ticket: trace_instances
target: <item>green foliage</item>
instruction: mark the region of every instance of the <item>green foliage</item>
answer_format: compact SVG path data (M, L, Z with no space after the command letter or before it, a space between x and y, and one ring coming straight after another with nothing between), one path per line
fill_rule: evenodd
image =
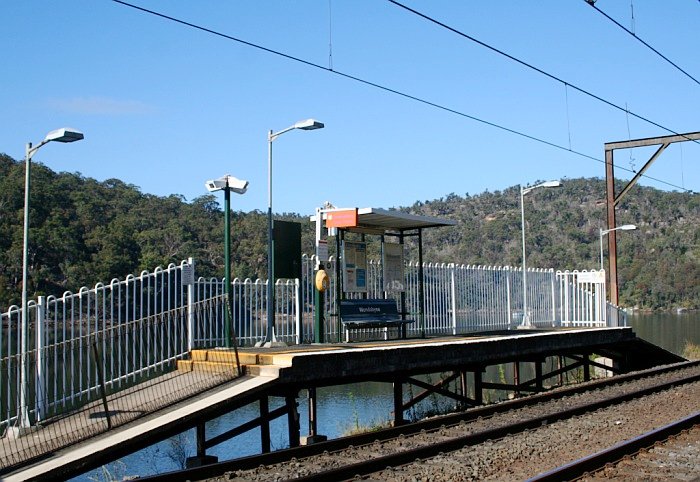
M160 197L141 193L136 187L115 179L100 182L77 174L56 173L37 162L32 168L29 296L60 294L134 273L195 257L198 276L223 277L223 213L216 196L205 195L188 202L181 196ZM679 307L700 308L700 195L664 191L636 186L618 208L618 224L636 224L639 230L618 234L620 293L621 305L652 309ZM519 266L521 262L521 241L519 188L511 187L505 190L462 197L453 193L439 200L420 202L402 210L418 214L445 217L459 221L456 227L424 231L424 259L434 262ZM532 191L526 198L526 240L529 266L562 269L597 269L599 264L598 228L605 227L604 181L598 179L568 179L561 189ZM24 164L0 153L0 308L20 303L24 188ZM264 212L232 212L232 250L233 276L243 279L267 277L267 221ZM302 251L313 253L313 226L304 215L285 214L275 217L302 223ZM369 254L378 258L379 244L375 237L369 237ZM406 241L412 250L407 258L416 260L415 239Z
M617 224L636 224L637 231L618 233L618 267L621 305L647 309L666 309L676 307L700 309L700 198L698 194L659 191L654 188L635 186L617 209ZM600 179L567 179L560 189L532 191L525 199L527 266L566 270L599 269L599 228L606 228L605 183ZM522 262L520 195L518 187L512 187L500 192L461 197L452 194L447 198L415 204L408 210L413 213L438 216L445 215L458 221L457 227L425 231L426 258L432 261L474 264L520 266ZM607 241L604 239L605 258L607 264Z
M32 164L28 295L62 295L65 290L76 291L82 286L93 286L97 281L105 282L144 270L179 262L190 257L196 258L198 276L222 278L224 270L223 245L223 212L215 196L205 195L188 202L181 196L158 197L141 193L136 187L115 179L100 182L77 174L55 173L41 164ZM20 303L23 240L24 164L0 153L0 288L0 307ZM233 213L232 245L233 275L240 278L265 276L266 270L267 225L265 216L256 211L251 213ZM309 223L298 216L286 215L284 219L304 221L305 249L310 252L313 233Z

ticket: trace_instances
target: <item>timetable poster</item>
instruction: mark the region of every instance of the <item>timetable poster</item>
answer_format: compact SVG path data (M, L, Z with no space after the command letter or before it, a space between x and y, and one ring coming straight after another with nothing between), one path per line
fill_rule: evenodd
M343 241L343 283L345 292L367 292L367 266L366 243L362 242L355 242Z
M403 245L398 243L387 243L385 242L383 246L383 269L384 291L388 291L401 292L405 291L404 274Z

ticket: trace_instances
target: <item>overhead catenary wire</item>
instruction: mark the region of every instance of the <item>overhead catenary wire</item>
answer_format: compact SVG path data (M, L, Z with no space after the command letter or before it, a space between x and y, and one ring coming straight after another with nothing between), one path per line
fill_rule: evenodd
M560 78L535 66L471 36L461 31L395 0L387 0L388 2L456 34L490 50L515 62L562 84L567 85L577 91L601 102L620 111L630 115L675 135L683 135L673 130L653 121L643 116L630 111L623 107L614 103ZM698 143L696 140L688 139L688 140Z
M587 1L585 2L598 12L641 43L679 71L700 86L700 82L694 77L668 58L642 39L632 31L629 30L592 3Z
M274 55L366 85L447 112L466 118L533 141L600 163L605 164L604 160L595 157L525 133L457 110L386 86L337 70L279 51L266 47L205 27L152 10L120 0L111 0L115 3L170 21L244 45ZM651 176L643 175L647 179L652 180L673 188L689 192L693 191L663 180ZM634 173L623 167L618 168L624 171ZM680 135L669 129L659 126L665 130Z

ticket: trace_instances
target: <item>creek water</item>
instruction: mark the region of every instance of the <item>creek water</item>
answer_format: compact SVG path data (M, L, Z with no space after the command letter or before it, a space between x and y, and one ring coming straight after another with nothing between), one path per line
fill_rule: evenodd
M318 432L332 438L340 437L355 430L389 423L393 407L393 392L390 384L372 382L317 389ZM156 474L179 469L185 457L195 454L195 435L192 429L180 435L123 458L106 466L72 479L79 482L121 480L127 476ZM700 345L700 312L692 312L680 314L638 314L629 316L629 323L639 337L677 354L682 354L687 342ZM253 430L211 449L207 453L224 460L260 453L260 431ZM257 405L253 404L207 423L207 438L212 437L257 416ZM273 450L287 447L287 436L286 416L271 423L271 443ZM308 421L308 408L305 391L301 391L299 401L299 410L302 434L307 433ZM509 377L509 367L491 367L485 377L495 380ZM440 410L449 407L449 401L434 399L428 404L429 410ZM270 410L282 405L284 401L272 399L270 405ZM421 413L408 414L418 417Z

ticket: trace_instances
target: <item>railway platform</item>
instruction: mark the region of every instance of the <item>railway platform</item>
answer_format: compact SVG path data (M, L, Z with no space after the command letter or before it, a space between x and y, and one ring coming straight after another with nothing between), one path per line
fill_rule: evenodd
M54 447L51 453L29 465L23 464L11 473L5 474L3 480L62 479L81 473L190 428L197 428L197 455L189 461L193 465L212 462L214 458L206 454L208 449L250 430L261 430L261 453L270 452L270 421L286 416L290 448L324 439L317 431L316 408L316 388L360 382L377 381L392 384L394 396L393 425L406 424L405 412L433 394L450 398L459 406L466 408L483 405L487 391L497 391L509 398L543 391L562 384L564 375L573 373L581 380L589 380L596 370L616 374L682 361L682 358L638 338L630 327L594 329L517 330L469 335L349 343L296 345L287 347L193 350L188 359L179 361L173 375L161 381L159 391L167 390L168 383L177 383L178 378L212 374L221 377L222 381L203 392L177 401L154 414L132 420L122 427L94 436L83 442L66 447ZM207 437L205 422L250 404L257 404L259 416L219 435ZM309 397L308 432L302 437L297 402L302 390ZM486 370L496 365L509 365L512 377L494 382L483 377ZM270 411L272 397L283 397L284 405ZM422 375L440 373L437 383L428 383ZM92 409L96 414L105 412L98 403ZM419 389L409 391L405 390L409 384ZM71 424L67 416L61 423ZM31 443L32 438L26 436L25 443Z

